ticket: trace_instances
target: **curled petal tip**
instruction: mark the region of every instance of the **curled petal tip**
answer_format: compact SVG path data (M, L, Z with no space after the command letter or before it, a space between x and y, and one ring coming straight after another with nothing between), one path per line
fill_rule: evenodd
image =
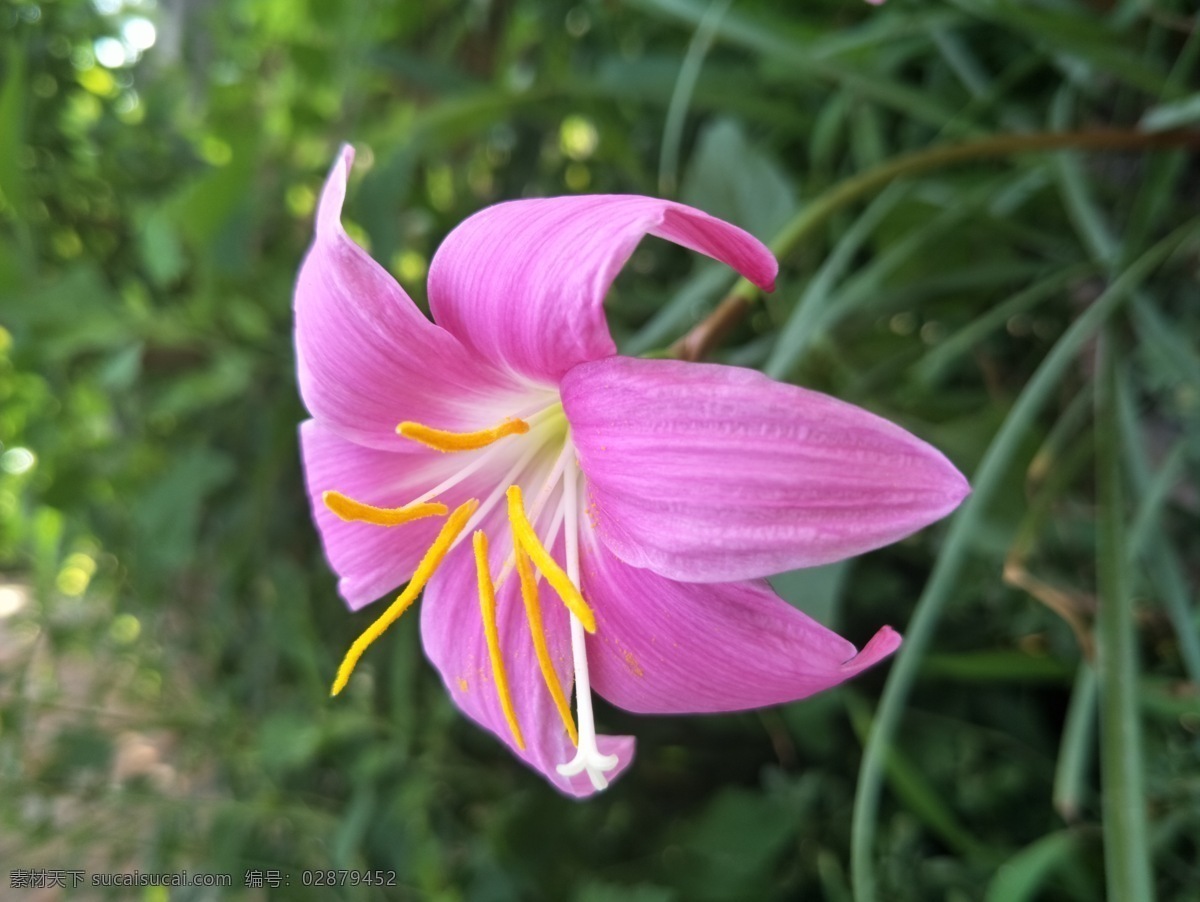
M448 235L429 265L428 296L434 320L486 359L539 381L556 382L577 363L610 357L617 351L604 315L603 302L612 281L644 236L652 235L726 263L759 288L770 291L778 272L778 262L764 244L742 229L681 203L628 195L579 195L566 197L511 201L488 208L465 220Z
M339 150L338 157L332 168L322 191L317 211L316 224L318 234L335 234L341 231L340 219L342 206L345 200L349 175L355 158L355 151L351 145L345 143Z
M343 143L338 150L336 159L334 169L339 171L343 176L347 176L352 169L356 154L354 147L348 143Z
M872 666L895 652L902 643L902 636L890 626L882 626L857 654L842 664L842 670L851 673L858 673Z
M854 645L782 600L761 580L687 585L626 564L604 549L594 535L585 547L589 566L583 571L584 591L590 594L602 616L601 640L588 643L593 688L611 703L636 713L693 713L744 710L794 701L834 687L896 650L901 637L885 626L857 653ZM657 636L670 636L670 642L655 641Z

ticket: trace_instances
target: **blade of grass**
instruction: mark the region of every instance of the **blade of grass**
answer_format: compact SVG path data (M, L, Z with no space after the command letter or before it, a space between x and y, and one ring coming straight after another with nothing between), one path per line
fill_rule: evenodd
M1200 632L1197 628L1192 596L1178 556L1163 531L1159 515L1165 496L1165 487L1162 501L1156 500L1156 485L1170 486L1171 459L1160 470L1158 477L1152 477L1141 438L1128 376L1119 379L1116 402L1121 433L1122 448L1131 484L1144 501L1132 531L1130 553L1142 557L1153 583L1161 594L1179 644L1185 671L1193 684L1200 685Z
M1085 419L1094 406L1090 384L1085 384L1072 401L1063 408L1027 468L1026 491L1032 496L1020 521L1005 560L1003 578L1007 584L1023 590L1051 610L1070 627L1085 658L1092 658L1094 643L1088 616L1089 599L1078 591L1050 580L1043 580L1026 567L1027 559L1036 554L1040 538L1053 528L1057 513L1069 499L1070 489L1080 481L1080 476L1093 470L1094 444L1086 427Z
M878 285L875 289L885 297L877 306L881 312L910 310L923 302L977 292L982 293L998 290L1005 286L1026 285L1032 280L1046 277L1047 268L1043 263L1033 262L1017 263L1008 260L1000 262L971 262L959 268L945 270L899 284Z
M713 44L718 25L730 6L731 0L712 0L697 26L680 66L679 73L666 111L660 157L658 180L659 194L664 197L674 197L678 186L679 153L682 139L683 128L690 100L705 59Z
M989 186L978 193L960 193L955 202L919 228L914 227L907 235L883 248L863 266L856 268L836 290L821 297L803 299L809 306L805 328L797 329L792 344L776 349L778 374L787 373L818 338L830 334L841 320L853 314L869 311L878 313L888 307L889 297L887 287L894 274L923 253L931 253L930 248L949 233L981 215L980 206L991 191ZM931 295L926 294L913 301L913 306L922 306L930 300ZM1017 266L1007 268L1010 274L1017 272Z
M1057 58L1074 56L1100 70L1109 72L1126 83L1158 97L1168 85L1167 74L1158 67L1138 57L1130 47L1129 38L1092 13L1067 9L1035 9L1023 4L975 0L952 0L953 4L969 14L1005 26L1023 34L1036 44L1044 44L1048 53Z
M953 517L941 552L916 607L902 647L893 664L861 762L852 823L851 869L856 902L869 902L876 898L872 854L877 826L884 762L895 737L915 677L972 543L971 538L1018 451L1020 441L1043 406L1050 401L1052 391L1084 346L1138 285L1181 246L1200 237L1200 220L1193 220L1171 233L1136 259L1063 334L1034 373L986 451L973 481L973 493Z
M1195 683L1200 675L1200 638L1197 634L1185 577L1171 546L1160 531L1148 550L1151 575L1160 588L1176 633L1190 678ZM1075 154L1065 153L1055 157L1055 169L1066 205L1093 259L1110 270L1123 255L1122 248L1088 192L1081 165ZM1130 306L1139 331L1184 378L1192 377L1200 368L1195 355L1185 341L1180 341L1144 293L1135 289ZM1132 404L1132 393L1118 387L1118 404L1126 447L1126 459L1134 469L1135 485L1144 493L1150 482ZM1056 96L1052 115L1058 125L1070 119L1070 94L1064 90Z
M1093 740L1097 715L1097 682L1096 673L1090 662L1084 661L1079 665L1068 705L1056 766L1052 794L1052 803L1055 809L1066 822L1073 823L1079 818L1083 801L1087 794L1090 766L1094 753Z
M1119 249L1117 242L1091 197L1083 170L1077 154L1066 152L1054 156L1054 166L1067 212L1090 255L1099 264L1114 262ZM1059 92L1055 99L1055 121L1068 118L1069 93L1065 90Z
M1130 307L1131 319L1137 331L1140 345L1155 348L1156 363L1174 371L1173 378L1189 382L1200 389L1200 357L1197 353L1194 342L1186 332L1181 333L1160 311L1150 299L1141 297L1135 298Z
M1024 848L998 868L986 891L985 902L1017 902L1037 898L1037 894L1056 867L1078 851L1079 843L1077 834L1071 831L1059 831L1042 837Z
M724 266L703 261L672 295L637 332L621 345L621 353L633 356L643 355L665 346L673 335L701 318L711 298L727 286L730 280L729 271Z
M886 757L885 766L890 785L914 815L949 848L959 855L978 861L987 861L994 857L987 847L958 819L950 805L943 800L908 756L892 748ZM845 699L852 726L860 741L870 734L872 717L867 705L862 698L852 693L846 693Z
M977 683L981 685L993 685L1005 683L1065 685L1070 676L1069 666L1051 656L1035 656L1016 650L1000 650L927 655L921 663L920 674L922 681L942 679L960 683Z
M985 97L991 88L992 79L968 47L955 32L944 26L931 29L930 33L936 47L961 84L975 101Z
M770 57L777 57L789 60L828 60L843 56L858 59L864 51L894 45L900 38L925 37L934 29L960 26L968 19L962 14L945 9L926 8L916 14L889 20L879 16L866 16L857 26L833 31L816 26L801 27L795 17L779 18L760 17L753 19L743 13L734 13L724 19L718 30L722 39ZM625 0L625 5L696 26L706 13L702 0Z
M940 129L948 122L957 122L956 110L935 101L929 92L909 87L885 72L879 73L865 70L860 62L842 61L866 47L895 47L900 31L925 36L930 25L961 21L958 15L948 16L940 11L925 17L913 17L900 24L895 21L871 21L857 29L848 29L833 39L820 32L808 37L801 35L786 21L753 20L745 16L733 14L723 17L716 30L721 40L753 51L799 74L833 83L843 90L849 90L913 119ZM695 25L703 20L707 7L689 0L626 0L627 5Z
M1117 349L1110 331L1098 348L1099 379L1096 387L1097 504L1098 524L1097 545L1099 598L1097 664L1100 700L1102 809L1106 871L1109 898L1152 901L1154 897L1143 785L1141 731L1138 698L1139 668L1136 651L1136 626L1128 573L1117 400Z
M1013 315L1030 309L1047 300L1058 296L1063 289L1072 282L1094 271L1094 267L1082 263L1061 269L1037 281L985 312L975 320L928 351L913 368L913 375L926 386L936 383L942 372L956 360L978 346L987 335L1003 327Z
M1170 492L1178 482L1186 459L1187 441L1181 438L1169 451L1157 471L1149 477L1145 465L1135 467L1131 461L1127 467L1131 474L1136 469L1138 474L1131 479L1140 500L1128 532L1127 555L1131 561L1140 556L1148 546L1149 538L1155 531L1163 509L1168 501ZM1136 435L1130 435L1127 422L1122 421L1122 447L1126 454L1138 454Z
M774 378L780 378L789 372L814 338L814 321L828 302L835 284L845 273L858 252L874 230L903 197L908 189L902 182L890 186L878 195L859 216L828 255L795 304L786 322L779 332L775 347L764 368L765 373Z

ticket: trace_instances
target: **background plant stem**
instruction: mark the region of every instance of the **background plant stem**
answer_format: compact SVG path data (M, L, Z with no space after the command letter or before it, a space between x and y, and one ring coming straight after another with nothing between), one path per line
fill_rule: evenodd
M1200 146L1200 131L1174 130L1152 133L1112 129L1000 135L965 143L939 147L900 156L863 173L839 182L806 206L778 233L769 246L778 259L785 260L836 211L879 190L896 179L975 160L1035 152L1067 149L1117 151L1126 150L1147 150ZM707 356L742 319L760 293L758 288L746 279L740 279L712 312L670 347L669 354L679 359L697 361Z
M1136 648L1137 632L1129 583L1121 468L1121 446L1117 413L1117 347L1111 330L1098 345L1098 373L1096 396L1096 478L1098 491L1097 568L1099 591L1097 667L1100 693L1102 813L1108 898L1153 901L1154 895L1148 844L1142 770L1141 729L1138 702L1139 671Z

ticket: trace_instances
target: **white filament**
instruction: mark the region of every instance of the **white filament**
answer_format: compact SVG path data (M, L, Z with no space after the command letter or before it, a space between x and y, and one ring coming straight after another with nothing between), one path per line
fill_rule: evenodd
M468 521L452 546L451 550L459 544L466 536L471 535L472 531L491 511L498 503L507 490L536 455L540 449L536 444L531 444L524 454L513 465Z
M573 456L573 448L570 443L566 442L527 513L530 522L536 530L537 522L561 479L568 457ZM542 542L550 553L553 547L563 513L561 500L551 523L549 537ZM515 549L507 557L495 582L497 592L515 569ZM540 582L541 574L539 570L535 575L535 579Z
M513 444L501 440L490 445L484 453L476 456L471 462L454 472L451 476L411 501L406 506L424 503L453 487L491 462L494 458L512 454ZM558 404L551 404L540 408L531 416L523 417L530 427L530 432L536 434L537 428L551 413L557 413ZM533 442L534 448L539 447L538 442ZM523 465L513 470L519 472ZM524 463L528 463L528 458L523 458Z

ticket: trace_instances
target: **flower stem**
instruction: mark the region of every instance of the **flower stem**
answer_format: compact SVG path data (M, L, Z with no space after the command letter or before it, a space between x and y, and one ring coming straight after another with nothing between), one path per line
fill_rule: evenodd
M835 184L797 213L770 242L769 247L778 258L785 259L836 211L878 190L899 178L976 160L1034 152L1070 149L1115 151L1126 150L1151 150L1178 147L1200 147L1200 130L1173 130L1151 133L1114 129L1096 129L1083 131L999 135L965 143L936 147L903 155ZM713 312L670 347L669 354L679 359L695 361L706 357L744 317L760 294L760 290L746 279L740 279Z

